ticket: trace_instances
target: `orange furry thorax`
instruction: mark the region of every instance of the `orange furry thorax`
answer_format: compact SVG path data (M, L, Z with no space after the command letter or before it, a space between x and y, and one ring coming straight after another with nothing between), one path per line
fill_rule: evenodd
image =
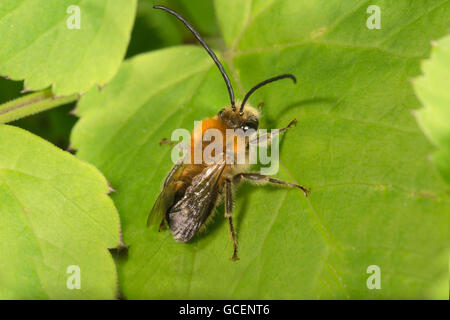
M227 144L227 129L231 129L216 115L216 116L202 120L201 124L193 130L191 137L190 147L191 153L191 163L194 163L195 152L199 152L201 149L201 153L203 156L204 149L210 144L214 142L215 137L210 139L204 134L211 129L215 129L219 131L222 135L222 150L224 155L227 147L226 142ZM236 135L234 138L234 153L236 154L238 150L239 146L238 142L238 138ZM216 152L212 151L211 155L215 157L215 153ZM202 164L205 165L203 157L202 158ZM197 145L201 143L201 148ZM197 149L197 151L194 150Z

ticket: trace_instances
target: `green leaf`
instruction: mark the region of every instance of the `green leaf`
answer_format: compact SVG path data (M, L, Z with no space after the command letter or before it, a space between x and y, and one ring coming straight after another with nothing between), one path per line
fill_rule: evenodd
M119 217L112 201L107 195L109 188L105 179L97 169L22 129L11 126L1 125L0 131L0 299L84 299L88 298L111 299L116 296L117 277L114 262L107 248L117 247L120 243ZM69 290L66 284L72 273L66 273L70 265L80 266L80 289Z
M125 53L129 39L135 12L136 0L49 0L45 1L31 0L2 0L0 4L0 48L0 74L7 76L15 80L25 79L24 87L28 90L42 90L52 85L54 94L63 95L85 92L95 85L103 85L110 81L117 71ZM69 29L74 11L68 11L70 6L78 6L80 10L80 29Z
M435 43L432 52L431 58L422 63L423 76L416 79L414 86L417 95L425 107L417 112L417 120L422 129L429 139L438 147L438 151L433 154L433 159L440 172L449 185L450 183L450 94L448 88L448 79L450 79L450 36L447 36Z
M169 147L158 145L161 138L169 138L175 128L193 129L193 121L213 116L229 102L223 80L204 49L184 46L161 50L126 61L111 84L101 92L94 89L81 99L76 113L81 117L72 134L72 141L79 157L93 163L103 171L117 191L113 198L121 215L125 243L130 246L128 257L119 264L119 280L122 293L128 298L354 298L426 298L447 267L448 259L444 257L449 247L450 204L447 187L427 157L433 148L419 129L411 113L419 104L408 79L419 74L419 62L429 51L429 41L444 34L449 25L450 1L413 2L409 1L322 1L306 2L294 0L252 1L215 1L216 13L228 49L222 53L239 99L257 82L279 74L292 73L298 78L297 87L287 80L274 83L256 92L250 100L253 106L264 100L261 128L280 128L296 117L298 125L286 133L281 142L279 178L312 188L308 199L298 190L243 185L236 194L234 218L239 244L239 262L231 262L232 247L221 205L208 228L188 244L176 243L168 231L158 233L146 228L146 220L171 164ZM382 29L366 29L367 9L370 3L381 7ZM366 284L370 264L381 267L381 290L369 290Z

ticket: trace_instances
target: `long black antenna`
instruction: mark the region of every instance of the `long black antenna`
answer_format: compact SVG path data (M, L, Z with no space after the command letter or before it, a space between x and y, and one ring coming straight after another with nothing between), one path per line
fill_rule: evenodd
M223 67L215 54L206 43L202 38L198 32L194 29L192 25L188 22L180 15L176 12L163 6L156 5L152 7L155 9L160 9L165 11L173 15L185 24L185 25L193 34L202 45L212 58L219 69L226 83L227 88L229 93L231 104L233 111L236 110L234 94L232 86L230 81Z
M246 102L249 98L256 90L265 85L272 82L280 80L285 78L289 78L293 80L294 84L296 83L296 79L294 75L290 74L284 74L271 78L270 78L260 83L255 86L246 94L242 103L240 107L239 112L242 114Z

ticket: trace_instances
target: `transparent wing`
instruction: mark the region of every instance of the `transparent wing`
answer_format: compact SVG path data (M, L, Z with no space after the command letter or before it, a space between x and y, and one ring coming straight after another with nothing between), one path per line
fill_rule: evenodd
M183 163L183 159L180 159L173 167L166 178L164 184L163 189L159 195L148 217L147 222L147 226L155 226L159 227L164 218L166 212L173 204L175 193L176 191L174 183L185 167Z
M206 168L192 180L192 184L187 189L183 197L170 209L169 216L170 227L174 238L180 241L187 242L194 236L211 213L214 208L219 192L219 181L225 167L225 162L212 165Z

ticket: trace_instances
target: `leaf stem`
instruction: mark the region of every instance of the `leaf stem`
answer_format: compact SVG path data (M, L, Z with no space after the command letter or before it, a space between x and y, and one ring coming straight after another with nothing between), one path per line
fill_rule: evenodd
M78 94L75 94L67 96L54 96L50 88L45 90L23 96L0 105L0 123L5 123L20 119L28 116L37 113L59 106L78 100Z

